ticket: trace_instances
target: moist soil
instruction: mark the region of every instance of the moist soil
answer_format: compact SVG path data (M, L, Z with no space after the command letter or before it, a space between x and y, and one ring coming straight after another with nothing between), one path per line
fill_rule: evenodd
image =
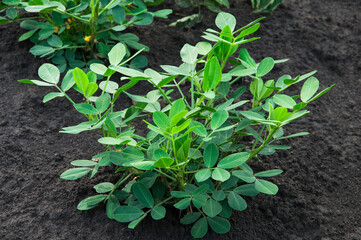
M276 59L291 58L289 62L276 67L271 78L287 74L294 76L317 69L321 89L336 84L332 91L307 107L311 112L308 116L291 124L286 133L309 131L310 135L284 142L293 148L261 159L263 163L253 163L259 169L281 168L285 173L272 179L280 188L276 196L261 195L247 199L248 207L245 211L234 213L231 218L232 230L223 236L210 231L204 239L361 239L361 128L360 124L361 82L361 2L352 0L301 0L287 0L272 15L267 14L257 34L261 39L246 45L253 57L259 61L264 57L270 56ZM32 45L28 42L16 42L22 32L17 24L0 25L0 105L2 110L0 120L0 239L190 239L190 227L179 224L179 212L169 209L165 219L156 222L147 217L135 230L128 230L127 225L108 219L103 205L88 211L77 211L76 207L79 201L95 193L91 187L102 181L116 181L111 169L102 170L92 181L87 178L75 181L60 180L59 175L70 166L69 162L76 159L88 159L103 149L97 142L98 133L93 132L76 135L69 135L57 133L62 127L74 125L84 120L66 100L57 99L43 105L42 98L51 89L22 84L15 81L22 78L37 79L37 69L45 60L34 58L28 51ZM167 20L157 20L150 26L138 27L132 29L151 50L147 55L150 67L158 69L161 64L180 65L179 51L185 43L194 44L201 40L202 31L213 26L216 14L205 11L203 22L190 29L171 28L168 24L192 12L168 3L160 7L175 8L175 14ZM227 10L236 16L240 27L261 16L251 13L250 0L230 1L232 7ZM150 88L144 84L133 89L136 94L145 94ZM131 103L129 99L123 98L121 105L128 108ZM293 95L300 91L299 86L290 91ZM141 132L146 130L140 126Z

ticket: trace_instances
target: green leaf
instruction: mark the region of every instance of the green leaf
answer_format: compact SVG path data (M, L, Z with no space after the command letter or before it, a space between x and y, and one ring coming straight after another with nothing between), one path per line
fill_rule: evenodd
M295 134L294 134L283 137L280 137L276 139L279 140L290 138L302 136L309 135L309 132L300 132Z
M183 100L184 99L178 99L177 101L173 102L173 104L170 110L169 114L169 118L172 118L177 114L185 110L186 108L186 106Z
M200 208L205 205L208 198L208 196L207 195L199 194L200 195L193 196L192 202L193 204L196 208Z
M237 170L232 173L232 175L233 175L242 180L248 183L253 183L256 179L250 172L246 171Z
M114 187L114 184L113 184L109 182L103 182L105 183L101 183L94 186L94 190L95 189L97 193L106 193L112 191Z
M212 174L212 177L214 180L223 182L229 179L231 175L230 174L227 170L220 168L215 168Z
M181 112L180 112L172 117L171 120L171 126L176 126L178 122L182 120L188 112L189 111L185 110Z
M80 210L88 210L95 207L107 197L107 195L94 195L96 196L89 197L83 200L78 204L77 209Z
M128 228L130 229L134 229L147 215L148 214L145 214L143 215L139 218L135 220L134 220L128 224Z
M174 161L174 159L167 157L163 157L159 159L154 163L155 168L156 167L161 168L166 168L172 165Z
M189 205L191 201L191 199L189 198L185 198L175 204L174 205L175 208L182 210L186 209Z
M151 215L154 220L159 220L165 217L166 213L166 209L162 206L158 206L151 210Z
M87 99L93 95L97 90L98 89L98 85L96 83L92 82L90 82L87 87L86 92L85 91L84 95Z
M98 138L98 142L105 145L118 145L125 141L124 138L119 138L107 137L103 137L99 139Z
M185 122L178 126L172 128L172 133L175 134L180 132L187 128L192 121L191 119L187 119Z
M18 14L17 13L16 9L14 8L8 8L6 11L6 16L11 19L12 19L16 18Z
M114 219L118 221L123 223L126 222L130 222L140 217L144 212L140 209L136 207L132 206L118 206L120 207L116 208L113 215Z
M73 77L76 84L83 94L85 94L88 86L89 82L87 75L80 69L78 68L74 68L72 74L73 72Z
M192 192L192 195L195 196L203 194L207 192L209 188L209 185L207 184L201 184L203 185L199 185L201 186L199 187Z
M217 166L218 167L227 169L236 167L241 165L247 161L249 157L249 153L243 152L239 153L232 154L226 157L219 162Z
M119 86L116 82L110 81L109 80L107 85L106 86L106 81L102 81L101 83L100 81L99 87L100 89L105 91L106 92L110 94L112 94L116 93L116 92L119 87Z
M104 76L105 72L109 69L107 67L102 64L98 63L94 63L90 65L90 70L99 75Z
M216 25L219 29L224 30L222 29L228 25L231 29L232 33L234 31L236 24L236 18L231 14L224 12L222 12L218 14L215 21Z
M213 130L217 129L222 126L225 121L227 121L227 120L229 116L228 112L224 110L221 110L214 113L211 119L211 127Z
M154 152L154 155L153 155L155 159L155 160L159 160L160 158L167 157L169 158L170 157L169 154L164 151L165 150L160 149L156 149Z
M202 137L206 137L207 135L207 131L203 124L199 122L193 121L192 121L189 126L190 128L194 127L198 127L192 131L194 132L194 133Z
M212 218L208 218L208 222L213 231L214 231L219 234L223 234L229 232L231 226L228 220L220 217L214 217Z
M192 64L197 60L198 50L197 48L188 44L185 44L181 50L180 53L181 57L183 62L187 63Z
M31 53L36 56L43 56L48 55L56 51L51 47L39 45L36 45L34 46L30 49L30 53Z
M336 85L334 83L333 85L325 89L319 93L311 99L308 101L308 103L313 101L320 97L326 93L330 90Z
M20 0L3 0L3 3L7 5L15 5L19 4Z
M195 213L190 213L183 217L180 221L182 224L186 225L194 223L197 219L198 220L201 215L201 213L199 212L193 212Z
M51 83L55 85L59 82L60 73L58 68L55 66L51 64L47 63L43 64L42 64L38 70L38 74L41 79L49 83Z
M18 80L18 82L29 84L34 84L38 86L53 86L53 84L48 83L41 81L37 80L33 80L23 79L22 80Z
M97 165L97 162L89 160L76 160L74 161L73 162L72 160L71 165L78 166L82 167L93 166Z
M259 172L254 175L257 177L272 177L280 174L284 171L280 169L273 169L271 170L270 170Z
M152 187L152 193L155 200L156 201L161 201L165 193L165 187L164 183L158 181L154 183Z
M58 48L63 46L63 42L62 41L58 35L52 34L54 35L52 35L47 39L47 43L51 46L53 47L57 47Z
M154 161L141 161L137 162L133 162L129 164L132 164L130 165L140 170L151 170L155 168L154 163Z
M205 181L210 178L211 174L212 173L210 169L203 169L201 170L195 174L195 179L196 177L197 182L201 182Z
M108 218L113 219L114 219L114 213L115 209L119 207L120 205L119 200L114 195L110 195L107 201L106 207L106 211Z
M74 104L74 106L78 112L83 113L81 114L93 115L97 115L98 113L97 109L95 107L88 103L82 103L78 104Z
M73 77L72 70L69 70L64 77L61 85L61 89L64 91L67 91L74 86L75 82Z
M160 128L164 130L165 130L170 127L170 122L168 117L165 113L158 111L157 111L153 113L153 120L156 125Z
M270 57L266 57L268 58L263 59L257 68L257 76L260 77L261 77L265 75L273 69L274 65L274 59Z
M217 87L220 82L221 82L222 76L222 72L221 67L217 59L217 57L213 57L210 61L207 62L205 67L203 81L202 87L204 92L209 92L207 91L212 90Z
M272 99L276 104L286 108L293 109L293 106L297 104L296 103L293 99L293 98L287 95L283 94L275 94Z
M97 98L96 102L95 103L97 110L101 113L105 112L108 108L110 104L111 100L111 98L109 94L108 93L104 93L104 94Z
M92 169L90 168L72 168L67 170L60 175L60 178L67 180L75 180L80 178L84 176L89 173Z
M319 87L319 82L315 77L311 77L307 79L303 85L302 89L301 90L300 99L301 97L302 102L306 102L310 99L312 98L312 97L317 91Z
M257 179L255 182L255 188L260 192L271 195L275 195L278 191L278 186L268 181L260 179Z
M193 226L191 230L191 233L192 237L197 238L203 238L206 234L208 230L208 226L207 219L203 217L204 218L199 219Z
M190 197L191 195L190 193L182 191L171 191L171 196L175 197L176 198L183 198Z
M39 29L33 29L35 30L31 30L21 35L18 40L20 42L28 39L33 36L33 34Z
M197 48L198 52L199 53L197 54L204 55L208 54L209 50L210 52L212 48L212 45L208 42L198 42L195 47Z
M57 97L63 97L65 96L64 93L54 92L50 93L48 93L48 94L44 96L43 101L43 103L45 103Z
M122 67L113 65L108 67L110 68L110 69L118 72L127 76L132 77L143 77L145 79L149 79L149 77L145 74L142 72L137 70L124 67Z
M245 200L240 196L238 194L234 192L230 192L228 196L228 203L231 208L236 210L241 211L245 210L247 208L247 204Z
M123 59L126 54L126 47L121 43L117 43L110 51L108 54L110 64L115 66L119 64Z
M217 201L223 201L226 197L226 195L223 190L219 190L215 191L212 195L212 198L216 200Z
M222 210L222 208L221 204L217 201L213 199L208 199L206 203L202 208L203 212L208 216L210 217L214 217L219 214Z
M121 24L125 21L126 15L126 13L123 7L119 5L117 6L116 6L111 9L113 18L114 18L114 21L122 26Z
M219 151L217 145L213 143L211 143L205 148L204 153L204 162L206 166L210 168L214 166L216 163L219 155Z
M236 193L247 196L254 196L259 194L259 191L255 189L255 184L244 184L246 185L242 185L234 189L233 191Z
M152 208L154 204L154 200L153 197L148 189L144 184L140 183L135 183L132 187L132 192L138 200L140 203L149 208Z

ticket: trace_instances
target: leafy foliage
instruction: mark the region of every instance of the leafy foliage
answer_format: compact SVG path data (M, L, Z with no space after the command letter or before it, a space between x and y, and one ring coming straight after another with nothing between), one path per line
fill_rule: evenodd
M29 50L33 55L50 59L59 69L61 73L68 69L77 67L86 70L93 63L99 63L103 64L107 60L110 49L118 43L122 43L126 50L124 54L126 58L130 57L131 49L148 51L148 47L140 43L138 36L132 33L124 33L124 30L133 25L148 25L152 23L154 17L166 18L173 11L169 9L160 10L155 12L149 12L146 5L160 4L163 1L148 0L144 1L138 0L126 0L122 1L112 0L58 0L54 1L44 0L6 0L1 3L0 7L6 12L5 17L0 17L0 23L11 21L21 20L20 27L28 31L19 37L19 41L23 41L29 39L35 45ZM139 55L130 62L129 66L135 69L143 68L148 64L147 60L144 56ZM37 17L25 18L21 19L19 14L20 10L24 10L29 13L35 13ZM113 51L120 51L116 49Z
M225 7L229 8L229 4L228 0L175 0L176 4L184 8L190 8L190 7L198 9L198 13L187 16L184 17L169 25L174 26L186 28L192 27L197 24L201 22L203 18L203 14L201 10L203 6L207 8L209 10L213 12L217 12L217 13L221 12L221 7Z
M79 203L78 210L88 210L105 201L107 217L120 222L129 222L129 228L134 228L149 214L155 221L164 218L166 214L165 205L171 205L187 213L179 220L183 224L192 224L191 233L194 238L203 238L209 229L221 234L230 231L230 224L228 220L234 211L244 211L247 207L246 197L261 194L275 195L279 189L269 178L281 174L282 169L273 169L256 172L251 168L252 162L264 155L270 155L279 150L289 149L290 147L276 144L283 139L306 135L309 133L302 132L285 136L286 125L309 113L304 107L334 87L329 87L317 94L319 81L314 77L315 71L294 77L285 74L276 80L266 80L269 73L275 65L286 61L267 57L257 62L242 45L258 39L248 37L259 28L259 19L237 30L235 17L227 13L219 13L216 20L218 30L208 29L202 37L211 42L201 42L193 46L187 44L179 51L183 62L180 66L161 65L162 73L149 68L143 71L124 67L135 55L125 60L126 48L119 42L108 54L111 65L107 66L97 63L90 65L91 71L87 74L78 68L68 71L59 86L59 73L52 64L45 64L39 68L39 75L42 80L20 80L21 82L44 86L54 86L58 91L44 97L44 102L57 97L66 97L87 120L75 126L64 127L61 132L73 134L96 129L101 130L104 136L97 140L107 148L103 153L93 156L91 160L76 160L71 163L74 167L64 172L60 177L67 180L74 180L90 174L92 178L102 166L116 165L120 180L114 184L107 182L97 184L94 188L98 194L85 199ZM128 90L140 81L148 81L155 88L143 96L131 94ZM114 107L120 94L125 94L135 102L133 106L116 112ZM137 119L143 119L149 130L145 136L136 135L132 122ZM67 91L73 88L84 96L85 102L76 104L68 95ZM288 88L304 81L300 96L290 96L285 93ZM230 87L244 78L252 80L249 86L242 86L230 93ZM122 75L121 81L126 82L120 85L110 78L116 71ZM248 87L251 99L243 100ZM181 98L174 98L171 91L178 91ZM106 79L98 84L96 75ZM225 71L227 63L234 67L229 71Z
M255 13L269 13L274 11L282 2L282 0L251 0L253 8Z

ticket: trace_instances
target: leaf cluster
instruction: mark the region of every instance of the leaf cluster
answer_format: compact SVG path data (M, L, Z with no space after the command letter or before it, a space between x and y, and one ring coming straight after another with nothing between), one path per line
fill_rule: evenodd
M126 56L130 57L132 49L149 51L148 47L140 43L138 36L132 33L122 33L129 27L135 25L150 25L153 21L154 17L166 18L173 11L170 9L165 9L154 12L148 11L147 4L152 5L161 3L162 1L149 0L144 2L140 0L58 0L54 1L44 0L7 0L2 1L3 11L6 11L6 17L0 17L0 23L11 21L20 20L20 27L28 31L19 37L19 41L23 41L28 39L35 45L29 50L33 55L50 59L59 69L61 73L65 71L76 67L81 68L87 71L89 67L92 63L103 63L108 61L108 54L113 46L120 42L125 46L127 51ZM136 69L145 67L148 63L146 56L139 55L130 62L130 66ZM26 12L36 14L35 17L21 18L18 12L23 8Z
M314 77L315 71L294 77L284 75L275 80L266 78L274 66L288 60L277 60L267 57L257 62L242 45L259 38L249 36L258 30L261 18L237 30L235 17L227 13L219 13L215 22L219 30L207 29L203 36L207 41L198 43L194 46L187 44L179 52L183 63L179 66L163 65L161 73L150 68L143 71L125 67L134 56L126 59L126 48L121 42L114 46L108 54L110 65L95 63L90 65L90 72L86 73L79 68L68 70L59 87L60 72L53 64L44 64L39 69L39 76L42 80L20 80L40 86L54 86L58 91L44 96L44 103L56 97L66 97L87 120L77 125L63 128L61 132L73 134L96 129L104 134L98 141L106 150L88 160L77 160L70 163L74 166L62 173L61 178L68 180L75 180L89 174L92 178L100 168L112 165L117 167L116 173L121 177L116 184L105 182L93 187L98 194L85 199L79 203L78 210L88 210L102 202L106 203L106 213L109 218L121 222L129 222L129 228L135 228L147 215L158 221L166 216L166 206L170 205L186 213L181 220L181 224L192 224L191 233L194 238L203 238L209 229L221 234L230 231L229 219L234 211L242 211L247 208L246 197L261 194L275 195L278 190L278 186L268 179L282 173L281 169L272 169L256 172L252 169L252 162L264 155L271 155L277 151L291 148L278 143L284 139L307 135L306 131L285 136L286 125L309 113L305 108L309 104L330 90L332 86L318 93L319 81ZM144 96L132 94L128 91L140 81L148 81L154 88ZM114 107L120 94L128 96L135 104L130 107L116 112ZM143 119L149 130L145 136L137 135L132 123L137 119ZM66 92L72 88L84 96L85 102L75 103ZM288 88L297 83L303 83L300 95L291 96L286 93ZM122 74L121 85L111 77L116 73ZM229 90L238 81L241 86L234 91ZM232 65L231 71L226 71L225 65ZM243 78L250 80L250 84L244 85ZM175 98L174 90L181 97Z

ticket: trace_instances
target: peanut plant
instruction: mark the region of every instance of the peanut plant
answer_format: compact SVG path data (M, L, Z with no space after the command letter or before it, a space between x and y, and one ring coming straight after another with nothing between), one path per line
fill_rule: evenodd
M134 56L126 59L126 47L121 43L116 44L108 54L110 65L95 63L90 65L90 72L86 73L78 68L68 71L60 84L60 74L56 67L50 64L41 65L38 76L43 80L20 80L20 82L52 87L58 91L47 94L44 98L44 102L60 97L66 97L87 120L75 126L63 127L62 133L76 134L97 129L104 135L97 142L105 146L105 151L95 155L89 160L76 160L71 162L72 167L61 174L62 179L75 180L90 174L91 179L101 167L115 166L119 180L115 183L103 182L93 186L96 194L81 201L77 208L81 210L88 210L102 203L106 203L106 213L108 217L122 223L129 223L128 227L133 229L148 215L156 221L165 217L167 205L182 210L181 224L191 225L191 235L195 238L203 238L210 228L221 235L231 230L229 219L234 211L242 211L247 208L246 197L261 194L275 195L279 187L268 178L281 174L281 168L257 172L252 169L252 164L263 156L291 148L280 144L285 139L307 135L305 131L287 136L286 125L308 114L307 106L331 89L333 85L319 92L319 81L313 76L316 71L296 76L284 75L275 80L267 80L267 76L276 64L284 63L287 59L275 60L269 56L257 62L242 46L259 38L249 36L258 30L261 18L237 30L235 17L227 13L219 13L216 19L217 30L207 29L203 36L207 41L198 43L194 46L187 44L179 51L183 63L179 66L161 65L163 71L159 72L149 68L143 71L124 67ZM148 81L154 87L145 96L132 94L129 90L141 81ZM124 94L135 103L130 107L116 112L115 107L120 94ZM135 119L142 119L149 131L143 137L135 132L134 123ZM76 104L67 93L74 87L86 100ZM289 87L303 83L299 96L286 94ZM122 75L120 81L125 83L120 86L114 78L115 73ZM252 81L245 85L244 78ZM236 89L231 86L240 83ZM104 81L98 82L99 77Z

